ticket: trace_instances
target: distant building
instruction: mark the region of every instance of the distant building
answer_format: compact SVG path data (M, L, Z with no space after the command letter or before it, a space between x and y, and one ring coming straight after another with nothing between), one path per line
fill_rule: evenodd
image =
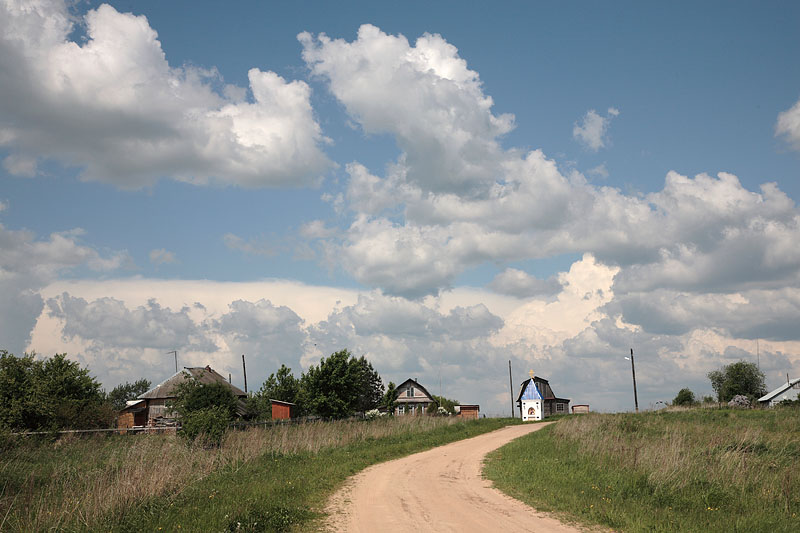
M479 405L458 405L454 407L456 411L456 416L461 418L468 419L479 419Z
M520 410L522 421L536 420L540 420L556 414L565 414L569 413L569 399L559 398L555 396L548 380L533 375L531 370L531 377L523 382L520 387L520 391L517 398L517 404Z
M408 379L397 387L398 396L396 402L395 415L413 414L424 414L429 406L435 402L433 396L421 385L414 379Z
M758 399L758 402L762 405L770 407L774 406L785 400L797 400L800 392L800 378L789 380L779 387Z
M129 428L141 426L153 426L172 425L176 424L176 415L168 409L167 403L176 398L176 388L179 384L191 379L203 384L222 383L230 388L232 392L239 400L237 411L241 416L245 411L244 399L248 396L245 392L229 383L225 378L210 367L205 367L186 367L152 389L141 395L138 399L127 402L128 404L119 414L117 426L121 428Z
M271 418L274 420L292 419L295 415L296 404L274 399L270 399L271 407Z
M590 412L589 405L587 404L576 404L572 406L572 413L575 414L583 414L588 413Z

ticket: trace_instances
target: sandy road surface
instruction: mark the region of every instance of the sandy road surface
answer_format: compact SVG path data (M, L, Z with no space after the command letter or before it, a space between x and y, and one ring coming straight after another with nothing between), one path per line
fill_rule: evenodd
M331 514L326 527L331 531L375 533L400 531L449 532L469 533L474 532L576 532L581 530L564 524L533 509L491 487L491 482L481 478L481 467L484 456L489 452L520 436L540 429L546 424L533 424L508 427L469 439L456 442L396 460L372 466L348 480L347 485L331 498L327 510Z

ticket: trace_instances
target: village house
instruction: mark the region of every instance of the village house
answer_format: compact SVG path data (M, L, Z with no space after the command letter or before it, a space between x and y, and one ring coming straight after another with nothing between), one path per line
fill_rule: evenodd
M520 410L522 421L536 420L542 420L547 417L557 414L565 414L569 412L569 399L561 398L556 397L548 381L537 376L531 371L530 373L531 377L523 382L520 387L520 391L517 398L517 404Z
M763 406L773 407L774 406L785 400L797 400L800 393L800 378L789 380L787 374L787 381L774 390L758 399L758 402Z
M222 383L229 387L233 393L239 400L239 406L237 410L241 416L245 411L244 399L248 396L245 392L229 383L225 378L210 367L186 367L135 400L128 401L126 407L120 412L117 423L117 428L150 427L154 426L175 425L175 414L168 409L168 401L176 399L176 387L181 383L187 380L192 379L204 384Z
M398 394L396 402L395 415L413 414L424 414L430 405L436 403L433 397L423 386L418 383L416 379L409 379L399 385L396 390Z

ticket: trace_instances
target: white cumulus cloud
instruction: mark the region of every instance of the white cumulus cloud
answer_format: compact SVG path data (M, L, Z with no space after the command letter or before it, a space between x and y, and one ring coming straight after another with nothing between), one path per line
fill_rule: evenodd
M156 33L145 17L120 12L105 3L76 21L62 0L1 0L0 7L0 146L16 151L3 162L7 171L24 176L35 173L37 157L51 158L82 169L82 178L112 183L123 188L141 188L164 176L196 184L218 183L254 187L314 184L330 163L318 146L325 140L313 116L308 85L301 81L287 81L273 72L251 69L248 74L250 99L242 88L230 86L215 90L223 81L214 69L170 65ZM86 31L86 42L75 42L69 37L79 24Z
M605 117L597 113L594 109L590 109L584 116L581 123L575 123L573 129L573 138L578 141L590 150L596 152L607 146L608 138L608 131L611 119L619 115L619 111L614 107L609 108Z
M800 100L789 109L784 111L779 114L775 128L777 136L783 136L786 141L796 150L800 150Z

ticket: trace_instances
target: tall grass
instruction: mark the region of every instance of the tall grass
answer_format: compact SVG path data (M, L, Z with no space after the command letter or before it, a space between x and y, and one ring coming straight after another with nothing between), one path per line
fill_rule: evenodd
M187 446L185 441L173 435L98 436L85 438L67 436L57 441L24 441L4 450L0 456L0 531L94 530L102 523L111 523L131 510L155 501L174 501L188 488L213 474L222 472L235 478L237 472L260 457L291 457L393 438L404 440L462 423L451 417L397 417L370 421L342 421L270 426L229 432L219 448L206 448L201 445Z
M497 450L488 460L485 472L501 489L535 506L548 510L567 513L580 520L607 525L623 531L796 531L800 512L800 411L791 409L752 411L694 409L677 412L573 416Z

